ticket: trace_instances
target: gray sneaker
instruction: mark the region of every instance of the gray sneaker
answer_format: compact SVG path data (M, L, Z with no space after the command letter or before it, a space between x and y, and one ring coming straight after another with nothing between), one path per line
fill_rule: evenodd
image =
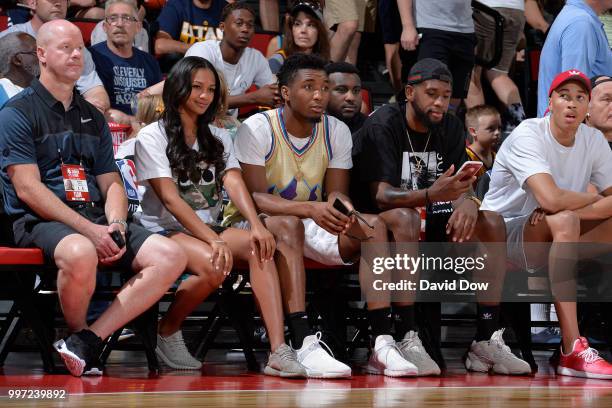
M157 343L156 354L165 364L174 369L185 370L197 370L202 367L202 363L191 355L186 346L182 336L182 332L180 330L175 333L167 337L163 337L158 334L157 339Z
M436 362L429 356L422 343L416 331L408 331L405 335L403 340L397 343L397 345L405 359L415 365L418 370L418 376L440 375L440 369Z
M286 344L283 344L277 348L276 351L270 354L267 365L264 369L264 374L272 376L289 377L295 378L296 377L306 377L307 373L306 368L297 361L297 352Z

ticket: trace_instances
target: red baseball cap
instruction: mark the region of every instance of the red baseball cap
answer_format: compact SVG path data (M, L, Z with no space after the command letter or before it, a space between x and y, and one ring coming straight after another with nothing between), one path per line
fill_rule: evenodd
M569 81L576 81L581 83L585 88L590 95L591 89L591 82L589 78L583 73L578 70L572 69L563 72L557 75L554 79L549 89L548 96L552 96L552 92L565 83Z

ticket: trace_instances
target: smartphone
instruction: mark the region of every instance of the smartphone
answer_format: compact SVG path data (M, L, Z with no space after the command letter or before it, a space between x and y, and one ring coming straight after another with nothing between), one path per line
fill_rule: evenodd
M334 208L346 216L350 216L350 212L348 208L346 207L342 201L337 198L336 198L333 204L333 208Z
M460 181L467 181L479 171L483 165L483 163L479 161L466 161L457 172L456 174L464 172L465 176L460 179Z
M119 248L120 249L122 249L125 245L125 241L120 231L116 230L113 230L110 235L112 239Z

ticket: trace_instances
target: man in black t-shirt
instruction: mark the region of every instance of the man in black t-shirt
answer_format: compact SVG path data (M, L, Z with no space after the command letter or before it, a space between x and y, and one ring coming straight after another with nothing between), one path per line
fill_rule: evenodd
M505 243L504 220L495 212L479 211L480 202L474 195L470 185L476 180L474 176L461 181L468 173L456 171L467 161L463 125L455 116L447 114L452 91L452 76L446 65L437 60L426 58L415 64L408 75L406 90L406 104L391 104L378 109L367 119L360 132L361 148L357 155L359 167L354 174L359 180L362 192L354 197L357 209L378 213L394 236L395 242L417 242L421 231L421 208L426 208L426 240L436 242L451 241L455 242L478 241L485 243ZM499 301L478 304L478 327L476 339L471 346L466 359L466 368L476 371L487 371L491 368L499 374L526 374L530 372L530 366L503 347L502 332L499 328ZM505 272L505 245L486 247L488 255L504 261L487 263L485 269L490 279L494 277L493 282L503 282ZM490 285L487 295L497 300L501 285ZM413 307L409 302L401 305L406 319ZM416 329L413 317L409 323L411 331ZM404 352L404 342L400 342L400 348Z
M358 131L368 117L361 112L362 104L362 98L361 93L362 87L359 72L355 66L346 62L334 62L326 65L326 70L330 83L330 97L327 109L329 114L344 122L349 128L352 134Z

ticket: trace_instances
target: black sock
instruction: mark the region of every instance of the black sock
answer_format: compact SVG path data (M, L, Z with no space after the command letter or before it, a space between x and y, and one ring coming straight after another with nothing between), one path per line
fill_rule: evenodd
M296 312L287 315L286 318L290 333L292 346L294 349L298 349L302 347L302 344L305 337L311 334L312 331L307 320L305 312Z
M395 335L397 340L402 340L407 332L413 330L418 331L416 326L414 310L414 305L410 305L408 306L394 306L393 311L395 318Z
M368 318L372 331L372 337L374 340L380 335L391 335L391 320L390 318L391 308L389 307L379 309L368 310Z
M499 305L493 306L487 306L479 304L477 306L477 326L476 341L489 340L492 334L499 329L499 323L500 307Z

